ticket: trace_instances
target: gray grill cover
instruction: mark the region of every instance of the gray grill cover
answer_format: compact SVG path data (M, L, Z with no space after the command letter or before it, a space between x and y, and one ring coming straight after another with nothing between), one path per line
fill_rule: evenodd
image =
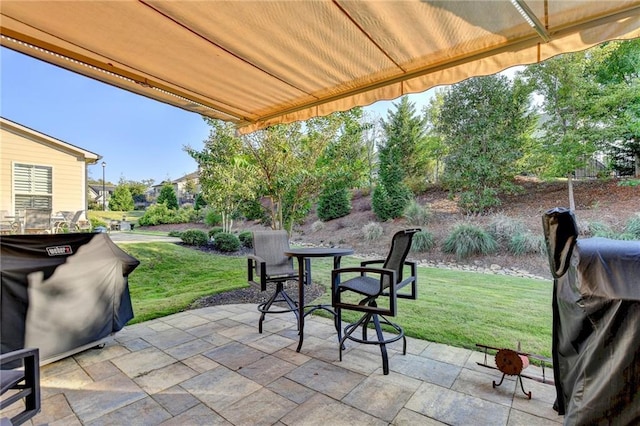
M557 278L554 300L556 311L554 317L554 370L558 395L558 410L565 415L564 424L578 425L613 424L617 425L640 424L640 241L621 241L602 238L578 239L566 274Z
M39 347L42 362L101 339L121 329L133 316L127 278L140 262L123 251L105 233L75 233L49 235L8 235L0 237L1 255L1 290L0 299L1 335L1 352L4 353L26 347Z

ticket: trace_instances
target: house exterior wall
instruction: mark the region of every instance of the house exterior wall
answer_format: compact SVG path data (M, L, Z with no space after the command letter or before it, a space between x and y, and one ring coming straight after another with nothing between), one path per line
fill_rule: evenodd
M0 209L15 213L14 182L13 170L16 163L52 167L52 212L87 210L87 179L86 158L83 151L71 149L64 143L60 144L52 143L51 138L43 137L36 132L31 133L19 125L14 126L3 121L0 136Z

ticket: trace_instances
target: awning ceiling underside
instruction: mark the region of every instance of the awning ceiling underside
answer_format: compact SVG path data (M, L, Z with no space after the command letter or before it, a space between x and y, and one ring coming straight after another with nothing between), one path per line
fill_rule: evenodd
M1 1L0 8L1 45L112 85L213 118L234 122L244 133L273 124L295 121L426 90L434 86L454 83L474 75L488 75L514 65L534 63L564 52L581 50L608 40L640 37L640 1L559 1L549 0L441 1L83 1ZM530 10L531 22L526 21L515 5L519 3Z

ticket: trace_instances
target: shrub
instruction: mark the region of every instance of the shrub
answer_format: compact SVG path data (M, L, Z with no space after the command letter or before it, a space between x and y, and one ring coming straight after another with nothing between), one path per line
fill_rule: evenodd
M324 222L317 220L319 221L315 221L311 226L311 229L314 233L322 230L326 227L325 226Z
M253 235L251 231L242 231L238 236L238 238L242 246L248 248L253 248Z
M163 224L190 223L197 222L200 217L200 213L194 210L193 207L187 207L175 210L169 209L164 203L151 205L147 208L143 216L138 221L139 226L151 226Z
M523 234L527 231L524 224L521 220L508 217L504 215L496 215L487 227L488 232L492 235L497 242L509 244L513 237L517 235Z
M143 215L139 218L138 223L141 226L151 226L163 224L180 223L177 219L177 211L173 210L169 210L166 205L161 203L162 204L156 204L149 206Z
M468 191L461 192L458 199L458 205L463 212L467 213L482 213L488 211L494 207L499 206L501 203L496 190L492 188L485 188L480 192Z
M411 251L416 252L426 252L432 249L435 245L435 240L433 234L428 231L420 231L414 234L412 241Z
M593 237L616 238L616 233L612 230L610 226L602 222L594 221L592 222L588 222L585 231L585 235Z
M317 214L319 219L326 221L342 217L347 215L351 212L350 194L347 188L331 188L323 190L319 196L317 208Z
M202 246L207 245L209 240L207 235L204 231L197 229L190 229L182 232L181 238L184 243L190 245L198 246Z
M182 222L179 223L193 223L200 222L203 218L203 214L201 210L196 210L193 206L189 205L185 205L178 210L178 216Z
M535 235L528 232L516 233L509 239L508 248L509 252L515 255L521 255L535 253L546 253L546 247L543 235Z
M411 195L410 191L400 183L386 187L379 183L374 189L372 197L372 205L375 215L382 221L384 221L401 217L410 199Z
M455 226L452 232L446 239L443 246L443 252L455 254L458 259L462 259L477 254L485 255L493 253L497 250L497 244L494 238L487 232L481 228L470 224L463 223Z
M92 229L94 229L98 227L108 227L107 223L104 221L100 219L92 217L89 217Z
M224 232L221 232L215 235L214 246L216 249L222 252L234 252L239 250L241 246L241 242L237 236L233 234Z
M209 238L215 238L217 234L221 233L223 232L223 228L218 226L216 226L214 227L208 231L208 234Z
M618 184L618 186L624 186L633 187L640 186L640 179L628 179L630 180L620 181Z
M363 226L362 230L365 240L370 241L374 241L380 238L383 234L383 228L379 223L371 222Z
M422 206L415 200L411 200L407 206L404 212L404 216L408 223L409 224L415 226L423 226L427 225L431 217L431 213L427 206Z
M627 223L626 223L624 231L624 235L632 237L628 239L635 239L640 240L640 213L636 213L636 215L628 219Z
M181 238L183 232L178 230L173 230L168 233L168 236L172 237L176 237Z
M208 207L204 209L204 223L209 226L213 226L221 224L222 218L221 214L216 211L212 208Z

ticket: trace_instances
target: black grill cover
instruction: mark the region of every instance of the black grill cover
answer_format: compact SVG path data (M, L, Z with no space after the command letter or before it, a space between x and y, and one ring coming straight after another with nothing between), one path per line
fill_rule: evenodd
M106 233L72 233L48 235L5 235L0 237L1 253L1 290L0 299L1 335L1 353L28 347L39 347L42 362L99 340L121 329L133 316L127 278L140 262L126 253L113 243Z
M578 239L565 275L556 279L554 299L554 363L554 372L558 394L559 413L564 412L566 425L595 425L599 424L630 425L640 424L640 241L620 241L601 238Z

